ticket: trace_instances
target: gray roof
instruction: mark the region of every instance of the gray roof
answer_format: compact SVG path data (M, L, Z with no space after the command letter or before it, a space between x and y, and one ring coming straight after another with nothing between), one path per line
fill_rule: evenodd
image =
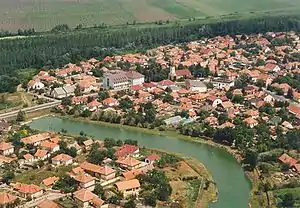
M190 80L189 83L190 81L190 86L193 87L206 87L206 86L202 81L198 80Z
M74 93L75 89L75 86L73 85L68 85L70 86L67 85L62 88L64 89L66 93Z
M65 92L62 87L57 87L59 88L54 88L53 93L56 93L58 95L65 95Z
M180 123L183 119L182 120L181 116L176 116L169 118L163 121L168 125L170 125L171 123L171 125Z

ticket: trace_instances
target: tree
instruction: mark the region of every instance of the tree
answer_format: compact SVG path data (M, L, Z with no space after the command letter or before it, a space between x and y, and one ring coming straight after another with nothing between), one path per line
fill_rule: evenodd
M240 95L234 95L232 98L232 102L235 103L243 104L244 100L244 97Z
M134 145L137 146L138 145L138 141L137 140L127 139L124 141L124 144Z
M75 96L81 96L82 95L82 91L79 85L76 85L74 92Z
M294 195L291 193L286 193L281 197L282 201L280 204L281 206L289 208L294 207L295 201Z
M93 193L97 195L99 197L104 200L105 198L105 192L102 186L100 185L102 184L97 183L95 186Z
M16 121L21 122L26 120L26 113L25 112L20 110L17 115Z
M122 198L120 195L114 195L110 197L107 201L112 204L119 205Z
M98 97L99 101L102 101L106 99L107 98L109 98L109 95L107 91L101 91L98 93Z
M290 99L293 99L293 92L292 88L289 88L287 93L286 97Z
M131 109L133 106L133 102L127 97L125 98L120 100L119 105L119 106L122 110Z
M136 205L134 200L132 199L128 201L124 204L124 206L122 207L127 208L136 208Z
M60 177L60 179L54 184L53 189L60 190L65 193L70 193L74 192L77 188L78 187L77 183L75 179L67 175Z
M62 99L62 105L67 106L71 106L72 104L72 99L69 95L69 97L66 97Z
M249 149L248 148L245 152L245 157L243 163L247 164L247 168L252 171L257 165L258 158L258 154L255 150Z
M174 99L173 96L168 93L163 97L163 102L165 102L169 103L173 102Z
M234 129L233 128L225 127L227 128L219 129L217 130L214 135L213 139L218 142L225 143L223 142L230 144L228 145L232 145L233 141L234 141L235 137L236 134Z
M156 207L156 203L157 205L156 201L157 199L156 194L155 194L152 192L148 193L146 193L143 197L143 204L147 206Z

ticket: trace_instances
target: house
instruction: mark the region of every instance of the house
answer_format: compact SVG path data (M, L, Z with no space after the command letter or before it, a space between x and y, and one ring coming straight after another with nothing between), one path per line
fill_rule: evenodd
M234 81L228 79L222 78L215 78L211 80L211 82L214 88L217 89L229 89L229 88L234 86Z
M6 208L7 206L7 208L10 207L14 207L13 205L17 198L17 197L8 193L4 192L0 192L0 207Z
M288 109L290 113L296 116L296 118L300 119L300 107L297 105L291 105L293 104L289 105Z
M175 80L181 79L184 78L191 78L192 76L192 75L189 69L187 69L175 70L175 67L172 67L169 74L170 79Z
M53 142L51 142L47 140L46 141L42 141L40 145L41 149L47 150L48 152L52 153L58 151L59 151L60 148L58 144Z
M75 86L73 85L64 85L66 86L55 88L54 88L50 95L51 96L54 98L61 99L65 97L72 96L76 95L75 94L74 91L75 93Z
M121 158L116 161L120 166L120 167L130 170L139 168L143 165L142 162L134 158L130 157L125 157L127 158Z
M280 67L277 65L272 63L268 63L261 69L265 72L275 72L276 73L280 71Z
M40 187L33 184L29 184L17 183L13 186L15 190L19 192L22 197L27 198L28 198L32 199L37 198L43 195L43 191Z
M145 76L141 74L136 71L131 70L131 71L126 72L125 75L126 75L131 86L136 85L141 85L143 84L145 80L144 79Z
M122 173L122 174L126 181L127 180L131 180L137 177L138 175L145 174L149 171L154 169L154 168L153 164L149 164L147 165L142 167L138 169L129 170L129 171Z
M116 91L125 91L130 89L130 83L127 76L125 72L118 70L112 70L103 74L103 88L106 89L110 89Z
M14 146L9 143L3 142L1 142L0 145L0 154L3 155L9 155L14 153Z
M250 109L245 112L244 113L245 116L250 117L254 119L258 118L259 116L259 111L258 110L254 110Z
M12 125L6 121L4 120L0 120L0 134L2 134L4 132L10 131L12 127Z
M115 107L119 106L119 103L117 99L113 98L105 98L107 99L103 100L103 104L106 106L111 107Z
M197 92L202 93L207 91L207 87L202 81L198 80L193 80L187 79L185 82L186 89L190 90L192 92Z
M76 201L76 205L77 203L79 207L83 208L90 207L90 205L93 205L95 207L101 207L104 203L105 202L96 195L90 191L86 189L82 189L73 193L73 197Z
M150 82L148 83L143 83L143 87L146 89L144 90L151 91L156 88L156 85L154 83Z
M47 186L48 187L49 187L56 183L59 179L59 177L53 176L54 177L49 177L43 180L42 181L43 185Z
M271 95L267 95L264 99L265 102L267 103L271 103L271 104L275 102L275 98Z
M38 149L34 155L35 159L40 160L45 160L50 156L48 152L49 151L44 150Z
M29 91L30 90L39 90L44 88L46 86L38 79L34 80L29 81L27 85Z
M91 139L89 139L84 141L83 140L83 144L87 151L88 150L89 150L94 143L95 142Z
M115 156L119 158L122 157L131 156L139 153L139 147L135 145L132 145L126 144L122 146L117 149L115 153Z
M247 125L251 128L252 128L258 125L258 121L252 118L253 117L249 117L245 119L242 121L246 123L246 125Z
M160 156L158 154L154 153L150 155L145 158L145 162L149 164L152 164L159 160L160 160Z
M160 88L164 90L169 87L175 86L175 83L170 80L163 80L159 82L157 86Z
M223 101L219 98L215 96L211 96L207 97L207 101L213 106L211 107L215 107L213 108L217 107L219 105L221 105Z
M34 161L34 156L28 153L24 155L23 156L23 157L25 161L26 162L30 163Z
M42 141L47 140L50 138L50 134L48 133L41 133L39 134L38 134L26 137L21 139L21 143L22 141L25 145L27 144L31 144L35 146L36 146L40 145Z
M139 180L135 179L131 179L133 180L130 180L118 182L115 185L118 190L118 191L122 193L124 198L126 198L130 196L138 196L140 189L140 185Z
M115 170L109 166L105 165L105 166L101 168L99 172L102 179L105 180L110 180L115 178L116 176L116 170Z
M66 154L62 153L63 154L60 154L52 158L52 164L57 165L69 165L73 163L73 158L70 156Z
M297 163L297 160L288 155L289 154L284 153L277 159L282 163L288 165L290 167L291 167Z
M95 178L87 174L80 174L74 177L74 179L79 183L79 187L83 189L87 189L91 191L93 191L95 187Z
M297 163L293 165L292 168L294 170L299 174L300 174L300 163Z
M93 112L93 111L97 111L98 109L102 107L102 104L96 100L93 100L93 101L87 104L88 109Z
M1 155L0 156L0 166L1 166L6 163L8 163L8 164L12 162L13 161L15 160L12 158Z
M37 208L61 208L58 204L53 201L50 200L46 198L47 199L44 199L39 202L38 203L36 207Z

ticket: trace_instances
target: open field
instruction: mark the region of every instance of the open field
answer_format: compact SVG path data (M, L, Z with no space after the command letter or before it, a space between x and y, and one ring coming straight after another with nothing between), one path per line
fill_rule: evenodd
M202 18L209 16L215 16L233 14L238 14L246 15L252 13L267 13L300 14L300 0L250 0L252 1L244 0L150 0L50 0L0 0L0 29L15 30L19 28L35 28L40 31L48 30L58 24L67 24L74 27L79 24L86 26L91 26L104 23L109 24L121 24L132 23L133 21L142 22L148 22L160 20L164 20L187 19L191 17Z

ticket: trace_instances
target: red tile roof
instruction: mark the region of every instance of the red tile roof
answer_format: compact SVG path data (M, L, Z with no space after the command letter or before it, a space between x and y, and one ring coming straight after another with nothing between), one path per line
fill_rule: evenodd
M18 190L19 192L27 194L31 194L36 193L42 190L40 187L33 184L28 184L30 185L26 184L18 183L14 185L14 189Z
M62 153L63 154L60 154L56 156L53 158L52 157L52 162L53 160L58 161L68 161L74 159L72 157L66 154Z
M0 150L3 151L13 148L13 147L10 143L2 142L0 144Z
M52 185L57 181L59 180L59 177L53 176L54 177L49 177L43 180L42 183L47 186L51 186Z
M119 191L124 191L130 189L139 188L140 186L139 180L135 179L133 179L131 180L118 182L115 184L117 187Z
M116 156L119 157L124 157L132 154L138 150L139 148L138 146L125 144L126 145L124 145L117 149L117 151L115 153Z
M145 158L151 161L159 160L160 158L160 156L158 154L154 153L150 155Z
M0 192L0 205L3 205L13 203L17 198L17 197L12 195L8 193L2 192Z
M45 200L40 201L37 206L37 208L60 208L60 206L54 202L48 199L43 199Z
M297 163L297 160L291 157L285 153L283 154L278 158L280 162L281 162L290 166L292 166Z

